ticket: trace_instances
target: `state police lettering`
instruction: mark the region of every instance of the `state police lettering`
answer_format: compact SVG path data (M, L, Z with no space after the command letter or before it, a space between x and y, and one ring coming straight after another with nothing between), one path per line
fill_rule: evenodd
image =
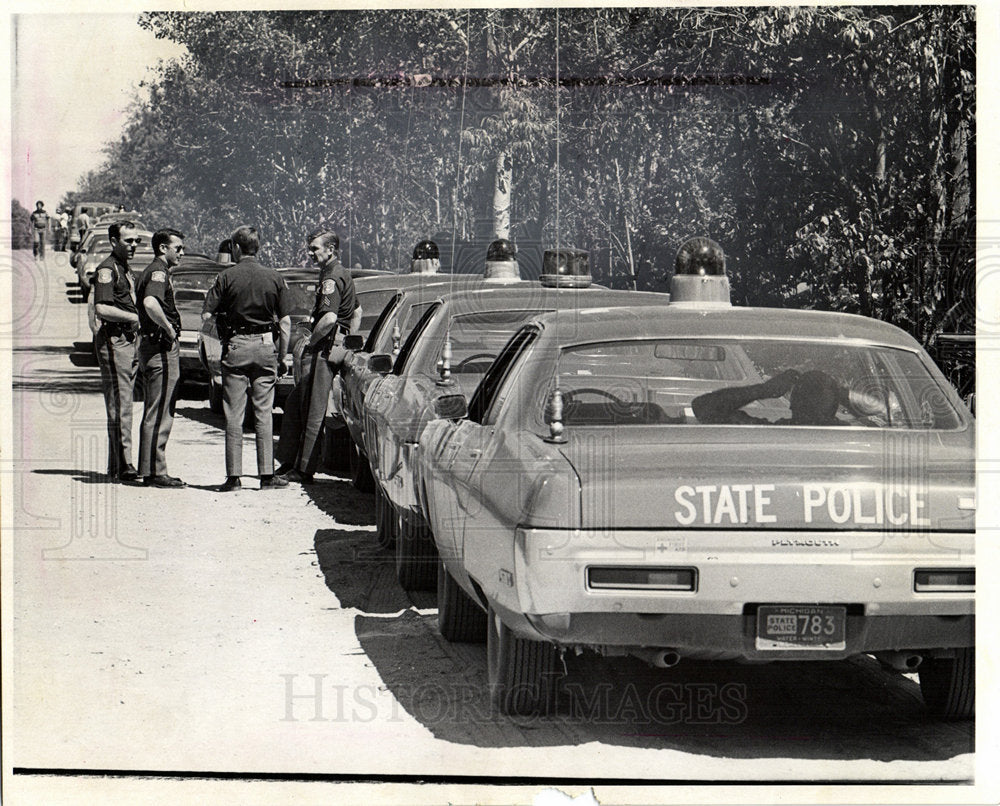
M931 525L927 510L927 493L913 486L869 484L839 485L806 483L780 489L773 484L682 485L674 490L674 501L681 507L673 513L677 523L683 526L722 526L744 524L774 525L815 522L861 526L898 526L925 527Z

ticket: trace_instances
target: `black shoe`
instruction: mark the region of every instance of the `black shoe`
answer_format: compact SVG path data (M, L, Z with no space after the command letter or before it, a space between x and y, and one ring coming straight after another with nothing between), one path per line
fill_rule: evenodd
M226 492L237 491L242 488L240 477L236 476L227 477L226 481L218 487L218 492Z
M141 480L138 473L134 468L129 467L119 473L108 472L107 477L109 482L116 483L137 484Z
M154 475L145 477L143 482L144 486L149 486L163 488L182 488L188 486L181 479L167 475Z
M311 484L315 482L313 473L307 473L297 469L293 469L286 474L285 477L288 481L292 481L304 484Z
M288 476L286 475L295 469L294 463L282 463L275 471L275 475Z
M286 488L288 485L288 480L279 475L272 475L270 476L261 476L260 483L260 490Z

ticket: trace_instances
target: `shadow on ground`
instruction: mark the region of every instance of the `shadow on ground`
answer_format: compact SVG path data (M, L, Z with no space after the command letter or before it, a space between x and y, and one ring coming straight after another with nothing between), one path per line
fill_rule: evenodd
M508 717L490 706L484 645L449 643L437 631L434 593L405 593L396 581L393 555L376 547L372 529L321 529L315 536L316 555L326 583L343 607L361 610L354 623L358 641L398 704L440 739L483 747L560 746L595 742L640 748L667 749L724 759L944 760L973 751L974 723L943 723L928 717L916 682L884 669L868 655L842 662L749 664L683 661L673 669L655 669L634 658L607 659L590 652L568 657L555 713L536 717ZM331 487L324 509L341 523L371 522L370 499L345 482ZM685 770L647 770L650 779L684 778ZM767 767L764 776L781 777L780 768Z

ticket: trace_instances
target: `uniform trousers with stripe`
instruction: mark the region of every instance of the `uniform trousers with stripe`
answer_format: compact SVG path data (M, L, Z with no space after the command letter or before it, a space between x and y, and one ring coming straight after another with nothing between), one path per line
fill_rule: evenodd
M102 379L102 384L106 407L108 440L108 475L117 476L131 467L133 391L137 369L135 336L111 335L103 327L95 334L94 343Z
M248 388L254 412L258 475L273 475L273 437L272 410L274 398L274 387L277 376L277 353L272 333L258 334L233 335L224 349L221 365L223 386L223 406L226 422L225 455L227 476L242 476L242 433Z
M179 343L175 340L168 348L155 339L143 337L139 343L138 360L144 381L144 409L140 432L139 465L139 474L143 476L168 475L165 453L174 418L180 378Z
M301 444L295 461L297 469L304 473L314 473L319 466L322 456L322 442L320 438L328 405L332 382L343 366L347 353L341 345L344 336L338 332L335 344L329 351L314 352L311 357L311 371L307 380L302 382L301 403L303 407Z

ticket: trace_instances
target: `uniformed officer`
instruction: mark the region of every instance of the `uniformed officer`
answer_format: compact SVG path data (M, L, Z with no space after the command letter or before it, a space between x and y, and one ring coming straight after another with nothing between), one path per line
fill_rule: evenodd
M131 442L133 389L136 376L136 354L135 345L138 320L133 283L128 264L141 240L133 221L111 223L108 230L112 253L97 266L94 278L94 313L97 326L94 343L100 368L107 415L108 441L108 481L136 482L137 472L131 461Z
M292 468L287 473L287 479L310 484L321 457L322 447L320 435L333 379L341 369L347 354L342 345L345 334L359 331L362 312L356 296L354 283L350 271L341 264L339 258L339 237L329 230L320 230L308 235L308 251L311 259L320 269L312 318L312 333L303 355L309 357L309 374L300 383L300 396L302 431Z
M223 493L240 489L242 469L242 430L248 386L254 408L257 463L261 489L287 487L287 480L273 474L272 410L276 377L286 371L284 363L278 359L286 354L290 333L290 315L291 299L284 280L278 272L259 263L256 258L259 247L259 238L254 227L242 226L234 232L231 239L234 265L221 271L206 298L203 309L203 319L210 319L213 314L224 314L227 322L226 333L219 332L223 343L222 361L223 405L226 421L226 482L219 488ZM274 328L278 330L278 346L275 350Z
M146 486L165 488L179 488L187 486L179 479L168 475L165 454L174 416L180 375L179 354L179 338L181 330L181 319L176 307L170 274L184 253L183 234L175 229L161 229L152 235L152 247L155 257L142 273L136 285L140 331L138 359L144 381L144 410L140 432L139 469Z

